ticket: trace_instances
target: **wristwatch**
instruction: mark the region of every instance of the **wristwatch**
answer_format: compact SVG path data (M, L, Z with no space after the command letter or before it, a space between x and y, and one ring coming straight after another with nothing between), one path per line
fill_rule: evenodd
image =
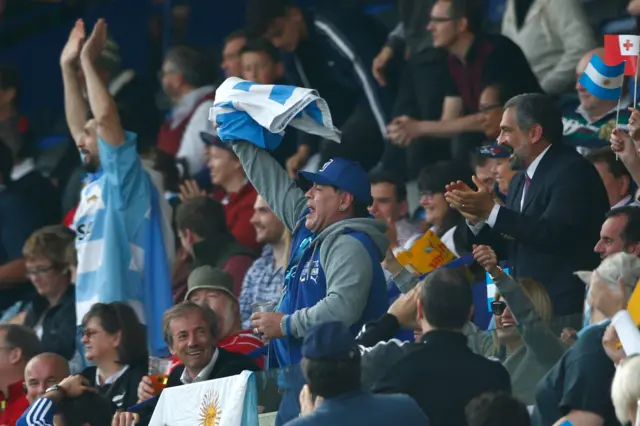
M45 394L51 392L59 392L63 394L64 395L66 395L66 391L58 384L56 384L51 386L45 390Z

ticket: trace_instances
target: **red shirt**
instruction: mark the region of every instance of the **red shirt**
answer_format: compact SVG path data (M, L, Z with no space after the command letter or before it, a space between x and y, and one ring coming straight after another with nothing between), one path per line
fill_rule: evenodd
M222 190L214 190L212 197L222 203L225 207L227 225L229 229L239 243L248 248L260 252L262 246L256 242L256 234L253 225L251 225L250 220L254 212L253 208L258 194L251 184L247 183L237 193L228 194Z
M4 411L0 415L0 426L15 426L17 421L28 408L29 404L24 391L24 380L20 381L11 385L10 385L8 390L9 394L8 399L0 392L0 407L4 407Z
M230 352L248 355L259 348L263 347L263 342L253 334L251 330L244 330L237 334L228 337L218 343L218 347L222 348ZM172 359L173 363L171 367L171 370L182 363L176 355ZM264 367L264 357L254 359L262 370Z

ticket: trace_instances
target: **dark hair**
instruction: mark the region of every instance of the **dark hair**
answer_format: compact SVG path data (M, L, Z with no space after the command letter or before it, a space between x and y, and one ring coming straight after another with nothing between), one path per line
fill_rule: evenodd
M147 363L148 358L146 332L146 328L139 320L136 313L129 305L120 302L106 303L97 303L91 306L90 310L83 316L82 325L84 328L90 319L95 318L99 320L102 328L109 334L121 333L120 344L117 350L118 354L118 363L124 365L142 365Z
M173 347L173 338L170 327L172 319L181 318L192 312L198 312L202 315L209 327L209 331L214 339L217 335L218 329L218 324L217 317L214 311L207 306L202 306L189 301L185 301L174 306L166 311L163 315L163 334L164 340L169 347Z
M227 35L224 39L224 44L226 44L234 40L244 38L242 39L246 39L248 38L247 33L245 29L239 29L233 31Z
M451 268L435 269L424 279L421 291L421 300L426 321L435 328L459 330L468 322L473 301L471 289L467 274L463 269Z
M96 392L85 391L79 396L75 398L66 398L61 401L56 408L57 412L63 417L65 426L83 426L88 423L91 426L110 426L112 419L112 406L110 401Z
M562 143L563 131L562 113L560 108L556 102L551 96L535 93L528 93L515 96L507 101L504 109L515 108L516 117L516 121L521 130L527 131L537 124L542 127L542 136L550 143Z
M430 191L436 193L445 193L445 186L451 182L460 180L470 185L472 172L466 164L456 161L441 161L425 167L420 172L418 178L418 186L421 191ZM446 232L463 221L463 217L458 210L449 207L442 226L437 233L440 238Z
M468 184L471 183L472 172L466 164L458 161L441 161L424 167L420 172L418 178L418 186L421 191L429 191L437 193L445 193L445 186L451 182L460 180Z
M489 157L480 154L476 152L472 152L470 156L470 163L471 169L475 171L476 167L484 167L487 163L489 159Z
M5 345L10 349L21 348L22 356L22 360L26 363L32 359L35 356L43 352L42 345L38 337L33 330L23 325L9 324L0 324L0 331L5 331Z
M261 53L265 53L269 57L273 63L277 63L281 62L280 54L278 50L272 43L267 40L263 38L256 38L248 41L240 51L240 55L251 52Z
M13 167L14 160L12 151L4 141L0 138L0 182L4 185L9 186L11 179L11 174Z
M395 195L397 202L402 202L407 200L407 190L405 185L403 181L395 174L389 171L384 170L379 172L370 174L369 176L370 184L372 185L382 183L387 183L393 185L395 190Z
M450 4L450 17L456 19L466 18L468 22L469 31L474 34L478 34L482 28L484 14L483 9L483 0L439 0Z
M621 233L621 237L626 247L632 244L640 243L640 207L634 206L625 206L612 209L605 214L606 219L622 216L626 216L627 221Z
M185 46L178 46L168 50L163 61L171 63L182 76L186 83L195 88L201 87L211 82L212 78L206 59L201 51L191 47Z
M623 176L627 176L631 184L632 179L630 174L623 162L616 159L616 155L608 146L590 152L584 157L593 164L601 162L606 163L608 167L608 170L617 180Z
M247 33L253 38L263 36L275 19L285 16L290 8L295 6L291 0L249 0L246 6L245 13L245 19L247 26Z
M168 153L155 147L153 150L153 168L163 176L165 190L177 193L180 189L180 174L175 157Z
M226 220L226 214L223 205L219 202L209 197L203 196L184 200L178 207L176 213L176 230L181 231L190 230L197 235L204 239L213 239L217 237L230 235Z
M361 386L360 367L360 355L357 351L352 359L335 361L329 360L314 360L303 358L301 362L301 367L305 378L312 392L324 398L329 398L359 390Z
M353 218L368 218L372 216L368 209L368 206L358 200L357 201L354 196L352 205L353 207ZM348 192L344 190L335 186L330 186L338 193L345 193Z
M484 88L485 89L492 89L496 91L498 95L498 100L501 105L504 105L512 98L523 93L523 90L519 89L515 84L502 81L488 81Z
M516 398L503 392L497 393L484 393L476 397L469 402L465 409L465 414L468 426L531 426L531 419L526 406Z
M14 105L17 104L20 90L20 76L18 68L16 66L9 64L0 64L0 90L15 89L16 93L13 101Z

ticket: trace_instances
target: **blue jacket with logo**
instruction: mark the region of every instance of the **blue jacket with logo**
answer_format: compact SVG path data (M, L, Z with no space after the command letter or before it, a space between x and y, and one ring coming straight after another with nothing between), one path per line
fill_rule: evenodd
M317 235L312 234L305 226L307 208L304 194L289 177L286 171L264 150L247 142L236 142L233 147L249 179L259 193L267 202L272 210L292 233L292 246L288 273L278 311L286 315L282 318L281 327L285 335L282 339L272 339L269 364L274 365L274 354L279 366L297 364L301 357L301 344L308 328L321 322L340 321L351 327L355 334L364 323L381 317L388 308L387 286L381 264L388 246L385 223L369 218L346 219L329 226Z

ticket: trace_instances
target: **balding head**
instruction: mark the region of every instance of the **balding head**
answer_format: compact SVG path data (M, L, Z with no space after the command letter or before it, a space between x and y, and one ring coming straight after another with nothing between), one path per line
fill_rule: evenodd
M603 48L597 48L588 52L581 58L576 67L576 73L579 78L584 72L591 59L594 54L604 61L605 49Z
M54 353L43 353L31 359L26 366L25 371L25 384L27 388L27 397L30 403L32 403L43 395L46 389L60 382L70 374L67 360L59 355Z
M592 121L598 120L609 111L616 106L618 100L614 101L602 100L590 94L579 81L594 54L604 61L604 48L597 48L585 54L578 63L576 67L576 90L582 107Z

